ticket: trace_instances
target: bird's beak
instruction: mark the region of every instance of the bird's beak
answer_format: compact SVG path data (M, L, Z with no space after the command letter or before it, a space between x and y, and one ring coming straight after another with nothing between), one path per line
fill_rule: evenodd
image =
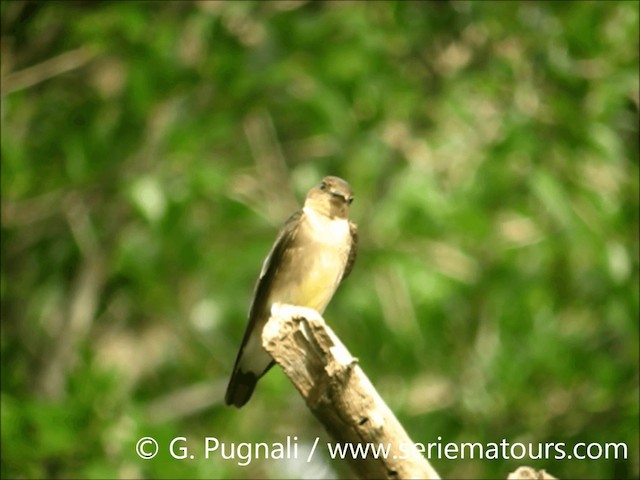
M353 200L353 196L346 196L340 192L332 191L330 192L332 196L338 197L342 198L349 206L351 204Z

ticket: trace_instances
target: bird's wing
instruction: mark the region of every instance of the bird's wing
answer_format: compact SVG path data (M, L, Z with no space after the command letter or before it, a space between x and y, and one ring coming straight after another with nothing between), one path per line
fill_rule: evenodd
M349 226L351 237L351 245L344 271L341 280L342 281L349 275L353 268L356 258L357 254L358 242L358 233L357 226L354 222L349 222Z
M256 327L256 323L260 321L266 311L269 292L269 288L284 254L288 247L295 239L302 213L301 211L292 215L285 223L263 264L262 269L254 290L253 300L249 312L249 320L236 359L225 397L225 401L227 405L243 406L250 398L258 380L275 362L266 363L262 371L242 370L240 366L244 353L245 347Z
M298 210L288 218L281 230L264 262L257 282L254 291L253 300L249 312L249 324L247 328L247 334L252 328L255 318L263 307L268 295L268 287L276 272L277 268L281 263L282 257L284 252L287 248L295 239L303 212Z

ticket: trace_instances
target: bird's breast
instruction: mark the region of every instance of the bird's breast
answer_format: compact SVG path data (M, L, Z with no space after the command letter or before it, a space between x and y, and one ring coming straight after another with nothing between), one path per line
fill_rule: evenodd
M344 219L334 220L319 216L316 218L307 214L300 227L296 241L283 260L283 265L279 268L274 281L273 289L268 303L279 302L312 308L322 313L326 307L338 286L343 274L351 244L348 222Z

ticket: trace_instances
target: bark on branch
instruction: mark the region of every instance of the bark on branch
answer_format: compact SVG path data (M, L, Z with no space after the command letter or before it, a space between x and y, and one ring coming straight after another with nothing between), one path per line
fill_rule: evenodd
M383 458L348 459L353 471L362 479L440 479L438 475L421 452L417 450L402 426L382 399L357 363L338 338L315 310L287 305L275 304L271 311L271 317L262 334L263 346L281 367L299 391L314 415L318 418L335 441L340 443L384 445L390 445L389 455Z
M274 304L271 311L271 317L262 333L263 346L280 366L302 395L308 406L337 443L390 445L389 453L386 457L358 459L347 458L354 472L362 479L439 479L438 474L408 436L404 429L377 392L358 364L335 334L315 310L288 305ZM529 466L523 466L508 475L508 479L556 479L544 470L537 471Z

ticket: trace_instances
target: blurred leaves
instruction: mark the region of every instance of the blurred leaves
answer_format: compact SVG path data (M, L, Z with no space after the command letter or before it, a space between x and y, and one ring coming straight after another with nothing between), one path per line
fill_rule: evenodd
M256 459L248 468L220 459L177 461L164 452L146 462L134 454L137 439L153 435L162 446L183 435L199 450L206 435L230 442L277 442L296 434L302 446L325 434L278 368L265 377L250 404L240 412L222 406L222 395L245 324L253 284L278 228L312 185L328 173L345 177L357 192L352 216L359 225L362 246L354 272L340 289L325 315L416 441L475 442L627 442L629 460L432 461L444 478L502 478L524 462L563 478L636 478L640 473L638 426L638 197L638 4L634 2L91 2L13 1L0 4L2 32L2 180L2 337L2 476L9 478L300 478L299 464ZM306 473L325 477L350 475L344 466L321 459Z

